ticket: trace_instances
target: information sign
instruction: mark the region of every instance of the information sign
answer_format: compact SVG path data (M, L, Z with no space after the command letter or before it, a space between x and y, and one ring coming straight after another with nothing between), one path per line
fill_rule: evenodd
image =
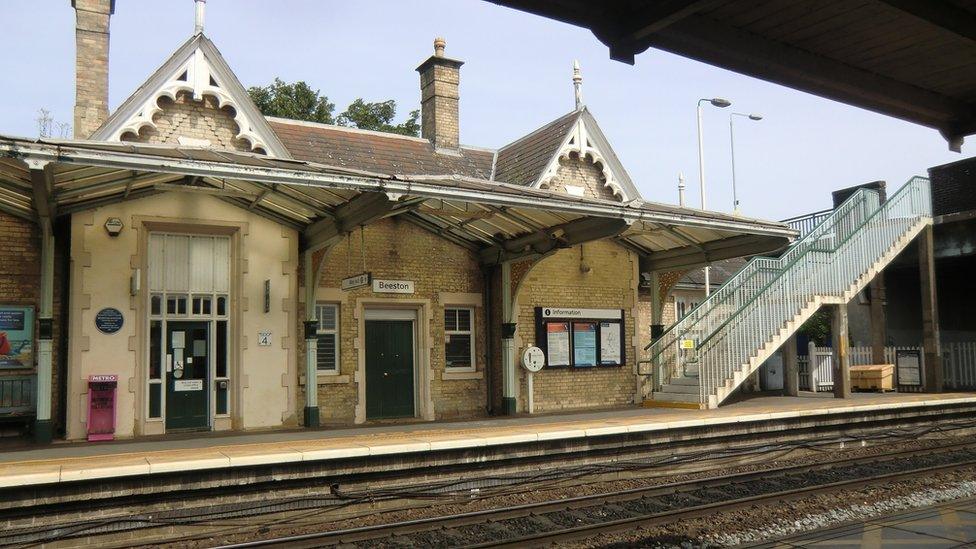
M573 339L574 365L578 367L584 367L595 366L597 357L596 332L596 323L590 322L577 322L573 324Z
M621 364L621 324L618 322L600 322L600 361L602 365Z
M33 368L34 316L34 307L26 307L0 306L0 369L10 369Z
M341 281L340 286L341 290L349 290L370 285L371 281L371 273L367 272L345 278Z
M377 279L372 281L372 286L373 292L382 293L413 294L415 290L414 281L402 280L385 280Z
M570 362L570 341L569 324L564 322L550 322L546 324L547 336L548 362L548 366L569 366Z
M896 350L897 383L900 385L910 385L917 386L921 385L921 355L919 350Z

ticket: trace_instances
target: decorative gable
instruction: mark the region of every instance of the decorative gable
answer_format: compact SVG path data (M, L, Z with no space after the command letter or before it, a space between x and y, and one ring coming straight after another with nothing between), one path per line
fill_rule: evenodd
M166 136L166 140L189 146L226 146L232 140L235 148L285 158L291 157L212 42L201 33L194 36L182 46L121 106L109 118L103 126L92 135L92 140L119 141L125 137L147 132ZM186 122L195 113L207 119L196 124L188 123L181 127L178 121ZM183 107L184 113L177 112L175 107ZM220 135L220 130L231 138ZM199 105L195 110L190 103ZM164 113L164 108L174 112Z

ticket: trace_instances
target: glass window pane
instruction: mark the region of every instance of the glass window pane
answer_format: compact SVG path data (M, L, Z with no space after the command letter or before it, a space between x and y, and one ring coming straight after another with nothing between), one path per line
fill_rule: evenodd
M588 367L596 365L596 333L597 335L596 323L590 322L577 322L573 324L573 336L574 366L579 367Z
M162 314L162 298L159 294L151 296L151 315L157 316Z
M151 321L150 329L149 374L149 379L160 379L161 373L161 362L162 332L161 321Z
M177 299L177 314L184 315L187 313L187 297L181 297Z
M202 305L201 298L197 297L192 299L192 314L197 315L201 314Z
M149 385L149 418L161 418L161 403L162 383L154 383Z
M224 415L228 413L229 406L228 403L229 401L228 388L221 387L222 384L230 385L226 382L218 382L216 384L216 398L215 400L216 414L220 415Z
M457 330L462 331L471 331L471 309L457 309Z
M471 335L463 335L453 334L447 336L447 340L445 346L445 358L447 367L471 367Z
M317 308L318 330L323 331L332 331L336 330L336 315L337 307L334 305L318 305Z
M226 316L227 312L226 302L227 300L226 296L219 296L217 299L217 315L222 316Z
M217 378L227 377L227 321L216 321L216 330L214 346L215 348L215 370Z
M317 337L317 357L317 369L320 371L336 371L336 334L322 334Z
M176 298L172 297L168 297L167 300L166 313L171 315L177 313L177 302Z
M448 308L449 309L445 309L445 331L453 331L457 330L457 310Z
M201 298L202 312L203 315L211 315L211 299L212 298L208 297Z

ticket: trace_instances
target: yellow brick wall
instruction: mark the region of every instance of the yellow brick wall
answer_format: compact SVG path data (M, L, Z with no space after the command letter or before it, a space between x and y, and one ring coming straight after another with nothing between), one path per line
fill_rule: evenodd
M146 127L141 130L138 136L128 133L122 136L122 140L158 144L179 145L178 138L183 137L208 140L214 148L229 150L251 151L248 141L234 137L240 132L238 126L234 119L235 113L231 107L218 108L217 101L213 96L205 95L202 101L195 101L189 92L179 92L175 101L167 97L160 98L158 105L162 108L162 112L156 114L153 119L156 127Z
M415 284L415 294L379 294L366 287L340 293L340 376L349 378L345 383L319 384L319 401L320 417L324 423L350 423L354 421L359 392L355 375L359 362L356 340L359 336L359 319L355 317L357 299L365 298L386 300L394 307L399 300L429 300L427 336L432 346L430 356L431 375L429 380L436 419L483 416L486 405L486 394L484 377L487 342L484 335L484 305L475 308L475 329L476 371L481 374L481 379L442 379L445 371L444 346L444 305L465 305L441 302L442 294L453 293L482 294L483 276L475 254L396 216L364 227L366 268L376 279L412 280ZM358 230L333 249L326 261L320 284L321 288L338 289L343 278L362 272L361 237ZM299 364L305 364L304 340L299 353ZM299 399L299 406L304 406L303 393Z
M535 323L535 307L624 309L625 365L617 367L567 368L546 368L535 374L535 411L540 412L592 408L605 408L633 403L637 389L636 368L637 330L634 312L637 296L637 256L609 240L583 244L582 262L589 266L588 273L581 270L580 246L562 250L544 259L530 271L518 294L518 358L525 347L536 344ZM519 393L519 410L525 410L527 405L525 371L518 365Z

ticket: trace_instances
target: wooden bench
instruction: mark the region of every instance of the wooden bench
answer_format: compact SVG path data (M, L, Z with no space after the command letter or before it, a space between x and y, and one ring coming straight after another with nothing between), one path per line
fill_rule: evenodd
M7 423L24 423L26 432L36 415L36 375L30 375L0 376L0 422Z

